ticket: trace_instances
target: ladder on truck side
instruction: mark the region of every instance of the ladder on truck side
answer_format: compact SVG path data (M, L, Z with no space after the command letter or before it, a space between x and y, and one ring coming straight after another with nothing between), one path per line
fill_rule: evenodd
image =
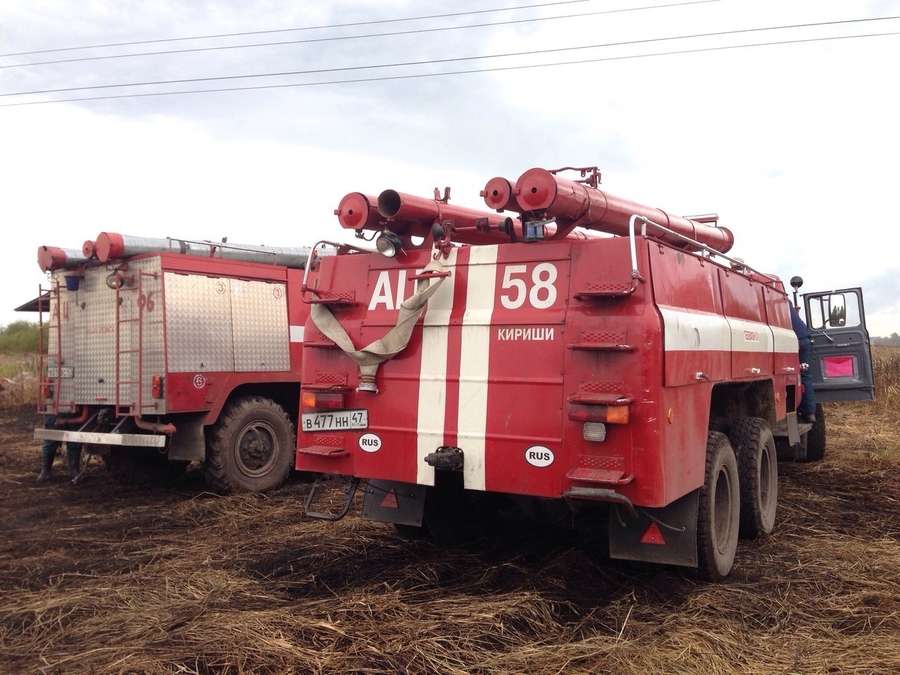
M115 314L115 416L120 417L141 417L144 408L143 401L143 312L146 301L143 285L144 277L158 278L157 273L140 271L130 274L125 267L115 270L116 309ZM123 332L127 329L132 329L131 338L125 343ZM125 302L130 294L136 294L137 301ZM125 316L124 307L132 308L133 315ZM126 359L130 365L130 369L122 367ZM134 395L123 394L125 388Z
M59 412L62 366L62 339L60 306L61 302L61 296L58 282L53 282L48 290L46 299L49 304L49 317L47 327L47 345L44 345L44 327L42 306L44 289L39 286L38 300L39 316L39 371L43 379L41 385L42 389L38 404L40 413L57 415ZM55 363L56 372L54 377L50 371L51 363ZM55 351L50 350L55 343Z

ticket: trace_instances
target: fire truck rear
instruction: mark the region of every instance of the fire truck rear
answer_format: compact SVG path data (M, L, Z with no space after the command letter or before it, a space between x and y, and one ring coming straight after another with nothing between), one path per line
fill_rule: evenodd
M281 484L291 469L296 441L294 429L299 402L299 375L303 330L309 307L299 301L298 291L310 249L276 248L133 237L103 232L93 241L86 241L81 251L42 246L37 253L41 268L50 273L48 340L41 370L45 376L40 408L50 424L34 432L36 438L81 442L105 457L111 471L134 481L175 476L192 461L201 462L209 485L220 491L264 491Z
M491 179L481 194L492 211L516 211L517 218L451 208L445 199L424 200L388 190L376 198L355 193L346 196L337 212L342 226L376 234L378 253L340 255L323 260L316 283L303 286L311 309L304 350L301 428L295 468L350 478L343 512L319 513L313 489L306 513L332 520L346 513L357 485L364 481L363 515L409 532L419 528L448 543L474 535L500 504L514 504L539 521L562 522L578 511L606 513L611 557L694 567L703 579L721 579L731 571L739 536L754 537L772 532L777 512L777 456L803 459L824 453L824 417L820 408L816 423L798 421L802 369L787 296L780 280L726 255L734 242L731 232L717 225L716 216L679 217L601 192L597 169L583 169L575 180L534 168L515 181ZM869 368L867 337L854 361L856 384Z

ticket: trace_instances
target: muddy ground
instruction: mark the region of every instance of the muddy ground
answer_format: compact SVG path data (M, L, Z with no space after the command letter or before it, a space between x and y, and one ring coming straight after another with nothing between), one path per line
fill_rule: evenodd
M732 577L720 584L703 584L676 570L609 561L601 538L591 528L543 530L511 516L494 535L449 551L426 540L404 541L391 527L362 521L354 512L338 524L311 520L301 514L310 483L295 475L283 488L267 495L210 495L196 471L165 487L121 486L95 459L81 485L69 485L58 459L54 481L37 485L39 445L30 433L37 420L28 408L0 414L0 673L537 673L753 673L898 673L900 667L900 447L892 421L870 417L830 430L827 459L817 464L781 464L777 532L757 541L741 541Z

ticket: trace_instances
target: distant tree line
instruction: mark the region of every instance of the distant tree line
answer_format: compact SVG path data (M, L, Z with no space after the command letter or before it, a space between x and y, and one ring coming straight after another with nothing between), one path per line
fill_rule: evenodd
M41 343L40 336L40 328L38 324L24 320L15 322L0 328L0 353L5 354L31 353L35 354L39 352Z
M900 346L900 336L897 332L893 332L889 337L876 337L871 339L871 343L876 346Z

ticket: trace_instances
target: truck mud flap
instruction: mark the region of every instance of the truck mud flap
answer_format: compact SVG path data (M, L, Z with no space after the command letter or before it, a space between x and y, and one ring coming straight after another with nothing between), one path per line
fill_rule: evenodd
M609 512L609 549L611 558L690 567L697 567L697 525L699 502L699 490L695 490L662 508L637 508L637 519L629 515L626 509L611 505Z
M168 449L168 456L170 460L201 461L205 460L205 436L203 423L205 414L179 416L177 420L175 433L171 437Z
M368 480L364 497L362 514L365 519L402 525L423 526L424 509L427 486L422 485L380 480Z
M807 460L807 445L808 435L814 424L799 421L796 412L788 412L785 419L777 423L772 429L773 436L775 440L778 460L803 462Z

